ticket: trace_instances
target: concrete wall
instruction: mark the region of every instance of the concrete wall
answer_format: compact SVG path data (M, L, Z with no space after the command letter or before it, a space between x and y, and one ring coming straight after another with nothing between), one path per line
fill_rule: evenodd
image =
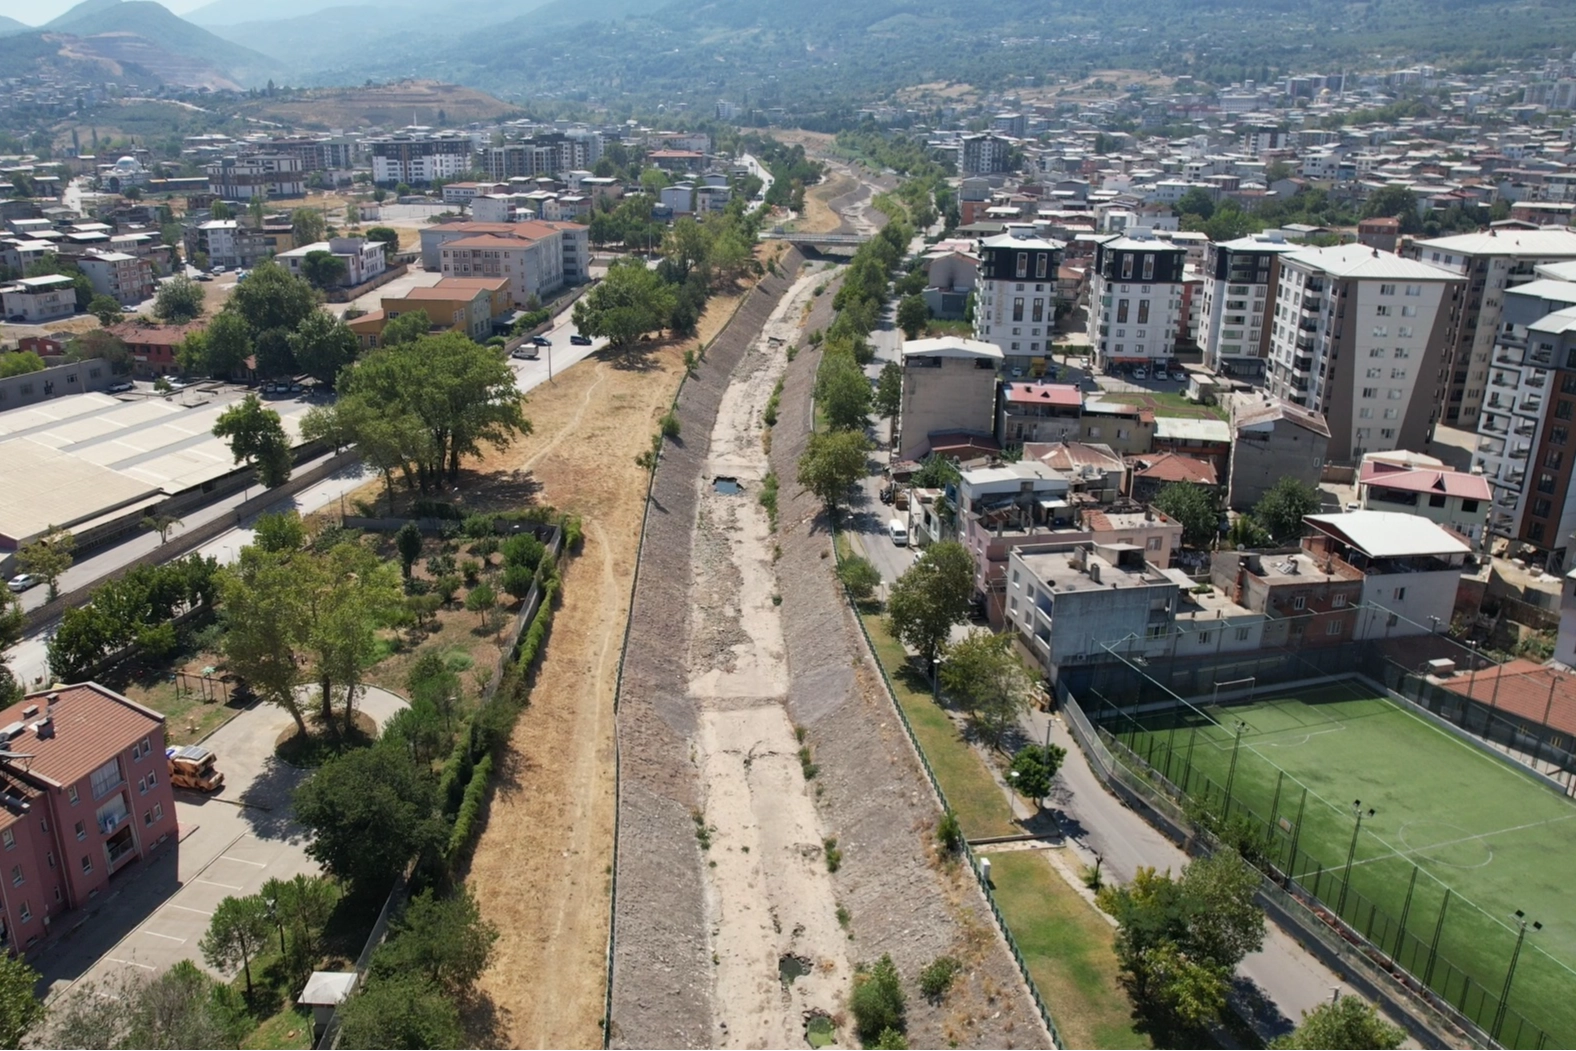
M940 367L918 367L912 362L904 368L898 459L919 459L929 450L929 435L936 432L959 431L988 435L993 434L996 374L993 361L988 358L929 358L913 360L940 361Z
M1246 512L1282 478L1293 477L1315 488L1319 483L1329 442L1325 437L1282 420L1263 436L1259 433L1237 434L1230 459L1227 501L1230 509Z
M1448 629L1455 606L1461 575L1460 567L1428 572L1374 575L1365 577L1363 592L1364 607L1357 626L1357 639L1369 639L1428 633L1434 629L1430 617L1437 617L1443 630ZM1398 614L1400 619L1392 627L1385 610Z
M0 379L0 412L24 407L68 395L99 391L126 377L117 376L108 362L96 358L78 363L55 366L31 373Z

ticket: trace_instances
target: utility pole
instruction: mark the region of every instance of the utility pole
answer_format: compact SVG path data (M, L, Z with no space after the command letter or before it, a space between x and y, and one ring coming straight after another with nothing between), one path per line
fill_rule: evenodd
M1358 837L1364 817L1371 817L1375 815L1375 810L1371 807L1364 811L1361 806L1360 800L1355 800L1352 805L1352 809L1355 819L1354 829L1350 843L1343 879L1343 883L1336 911L1338 915L1344 912Z

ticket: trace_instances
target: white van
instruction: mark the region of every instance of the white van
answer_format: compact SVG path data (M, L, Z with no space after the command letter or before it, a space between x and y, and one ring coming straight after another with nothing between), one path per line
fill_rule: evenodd
M888 526L889 535L894 545L900 547L908 546L908 532L905 525L901 520L894 519L889 521Z

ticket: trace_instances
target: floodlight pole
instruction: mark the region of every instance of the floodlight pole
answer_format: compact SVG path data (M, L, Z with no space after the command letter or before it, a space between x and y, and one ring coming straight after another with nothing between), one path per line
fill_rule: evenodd
M1371 807L1364 811L1361 806L1360 800L1354 800L1351 808L1355 818L1354 829L1350 843L1343 879L1343 884L1336 911L1338 916L1343 914L1349 888L1350 877L1354 862L1356 845L1364 817L1373 817L1376 811Z
M1498 1009L1496 1013L1490 1035L1493 1040L1498 1042L1500 1034L1508 1008L1508 1000L1521 949L1527 932L1529 922L1523 911L1518 909L1514 915L1519 929L1502 992ZM1533 931L1541 930L1542 922L1531 921Z
M1222 816L1223 821L1229 819L1229 809L1232 796L1241 737L1248 725L1241 720L1237 720L1232 756L1227 778Z

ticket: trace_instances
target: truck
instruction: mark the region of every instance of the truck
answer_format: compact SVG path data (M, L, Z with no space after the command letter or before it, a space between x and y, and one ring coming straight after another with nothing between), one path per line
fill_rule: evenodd
M224 774L215 769L216 753L200 744L166 748L166 753L172 786L209 792L217 791L224 784Z

